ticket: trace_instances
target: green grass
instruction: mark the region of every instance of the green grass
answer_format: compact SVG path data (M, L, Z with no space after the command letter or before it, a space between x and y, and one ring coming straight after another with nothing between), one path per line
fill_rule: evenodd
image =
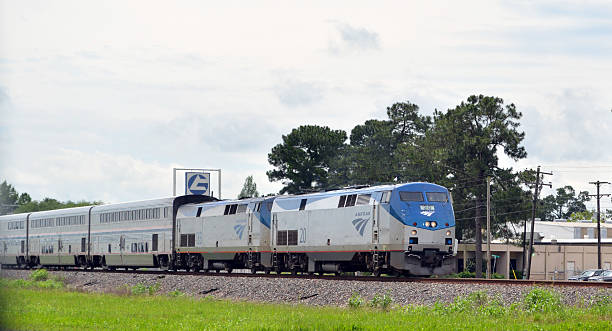
M196 299L178 292L168 295L154 295L148 290L126 291L126 295L91 294L32 285L25 286L17 281L1 280L0 285L0 329L23 330L92 330L204 330L208 329L267 330L447 330L461 329L466 330L612 330L612 302L609 297L602 296L597 302L581 307L567 307L558 303L558 295L545 289L537 289L529 293L522 302L508 306L501 305L498 299L489 297L485 292L475 292L450 304L437 304L432 307L422 306L400 307L389 302L391 298L386 294L352 308L321 307L248 303L208 298Z

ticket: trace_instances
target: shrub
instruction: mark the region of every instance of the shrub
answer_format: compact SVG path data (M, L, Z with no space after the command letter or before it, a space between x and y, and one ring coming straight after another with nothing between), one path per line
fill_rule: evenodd
M558 311L561 307L561 299L560 295L556 292L549 290L541 288L534 288L528 293L524 297L523 301L524 309L529 312L553 312Z
M361 307L363 303L363 299L361 298L357 292L353 292L352 296L349 298L348 303L349 307L354 309L357 308Z
M48 279L49 277L48 271L45 269L40 269L33 271L30 275L30 279L36 281L44 281Z
M383 295L376 294L371 300L368 305L373 308L379 308L384 310L388 310L390 307L392 302L392 298L389 294L389 292L388 292Z
M153 285L149 286L143 285L145 284L138 283L131 288L131 293L135 295L145 295L143 294L153 295L158 292L161 286L158 282Z
M383 310L387 310L392 307L391 306L393 300L388 291L384 296L383 294L382 302L381 300L380 306Z
M456 278L475 278L475 272L466 271L462 271L462 272L456 274Z

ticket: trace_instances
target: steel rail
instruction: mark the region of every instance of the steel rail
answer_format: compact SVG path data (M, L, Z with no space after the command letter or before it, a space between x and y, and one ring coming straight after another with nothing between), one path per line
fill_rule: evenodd
M127 274L143 274L163 276L169 275L188 276L215 277L240 277L247 278L251 277L281 279L298 279L321 280L346 281L375 282L418 283L441 283L493 285L530 286L569 287L587 287L612 288L612 282L578 281L556 280L529 280L497 279L461 278L420 278L388 276L353 276L341 275L337 276L333 275L294 274L258 273L253 274L249 272L196 272L161 270L129 270L79 269L61 269L47 268L51 271L80 272L106 273ZM6 270L26 270L24 269L3 269Z

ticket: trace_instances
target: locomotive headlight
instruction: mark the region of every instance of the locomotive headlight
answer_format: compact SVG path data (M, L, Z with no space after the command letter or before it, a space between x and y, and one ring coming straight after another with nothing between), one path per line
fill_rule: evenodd
M417 234L417 230L412 230L411 233L412 235L416 235Z
M431 223L431 227L436 227L437 226L437 222L433 221Z
M449 230L446 231L446 236L451 236L451 231Z
M426 227L430 227L431 223L432 222L426 221L425 224Z

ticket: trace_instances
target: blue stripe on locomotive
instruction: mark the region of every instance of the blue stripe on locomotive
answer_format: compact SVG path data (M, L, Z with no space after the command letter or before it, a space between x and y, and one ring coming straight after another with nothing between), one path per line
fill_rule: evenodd
M276 197L271 197L262 201L261 204L260 213L256 214L259 220L262 224L268 228L270 228L271 224L271 217L272 219L270 207L270 209L268 209L268 202L271 205Z
M393 188L391 195L390 204L385 206L394 218L406 225L413 226L416 221L416 227L421 229L434 230L453 227L455 226L455 219L449 194L447 189L439 185L428 183L410 183ZM424 196L424 202L406 201L401 201L399 191L416 192L422 192ZM446 193L447 197L447 202L440 202L428 201L426 192L435 192ZM436 221L437 227L425 227L425 221ZM430 211L433 206L433 213L428 216ZM422 210L422 206L427 206L426 210ZM444 225L448 222L448 226Z

